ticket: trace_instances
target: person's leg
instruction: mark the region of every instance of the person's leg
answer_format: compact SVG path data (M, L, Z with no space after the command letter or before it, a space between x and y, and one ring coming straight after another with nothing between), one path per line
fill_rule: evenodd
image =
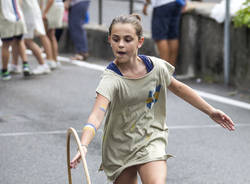
M31 39L25 39L25 44L27 47L27 48L31 50L33 54L36 58L39 64L42 65L44 64L44 60L43 60L41 51L39 46Z
M18 45L14 44L11 45L12 49L12 53L11 51L12 57L12 61L9 68L9 72L15 74L20 74L22 71L21 67L18 64L19 54L18 49ZM11 42L14 43L16 42Z
M31 39L25 39L25 43L27 47L31 50L33 54L36 58L37 59L39 64L38 67L33 70L32 73L36 75L45 74L47 74L51 72L49 66L44 61L40 47Z
M18 65L18 55L19 57L18 52L18 46L15 44L10 45L12 46L12 64L16 66Z
M177 39L172 39L170 40L162 40L156 41L157 48L159 52L160 58L167 61L168 62L172 65L175 66L176 64L178 54L179 44L179 40Z
M167 40L165 39L156 41L155 42L157 46L157 48L159 52L160 58L170 63L171 63L169 55L170 55L169 45Z
M69 29L70 35L75 47L76 51L76 53L80 54L84 54L83 55L88 53L88 46L86 32L84 28L83 27L83 23L89 6L89 2L82 2L70 8L69 15Z
M27 62L28 58L27 60L26 47L23 39L14 39L14 43L12 44L16 44L18 48L18 52L23 62Z
M52 48L49 38L45 35L42 35L39 37L41 42L46 54L46 59L51 61L52 59L53 61Z
M134 166L130 167L124 170L118 177L114 183L115 184L136 184L138 183L137 178L137 166Z
M169 6L169 13L168 17L169 21L168 27L169 27L167 34L167 40L169 48L169 55L170 63L174 66L176 65L177 57L178 57L179 43L179 27L181 15L182 6L181 6L176 2L171 2Z
M14 43L12 44L16 44L18 48L18 52L22 60L23 64L23 75L26 77L30 75L30 69L28 64L28 60L26 52L26 48L23 38L22 40L22 36L19 36L14 39Z
M51 43L52 49L52 56L54 61L57 61L58 51L58 45L55 35L55 29L49 29L48 32L48 36Z
M154 161L140 165L138 167L138 171L141 178L142 183L145 184L166 184L167 172L167 168L166 161L164 160L160 161Z
M172 40L168 40L169 52L169 59L170 65L171 63L174 67L176 64L178 54L179 46L179 40L177 39L170 39Z
M2 50L1 48L2 52L2 69L3 69L7 70L8 68L8 63L10 55L9 50L9 48L12 42L12 40L8 40L4 41L3 39L2 44Z
M10 54L9 52L9 48L12 43L12 39L8 39L10 40L2 40L2 47L1 51L2 59L2 70L1 72L2 80L7 80L11 79L11 77L8 71L8 63Z

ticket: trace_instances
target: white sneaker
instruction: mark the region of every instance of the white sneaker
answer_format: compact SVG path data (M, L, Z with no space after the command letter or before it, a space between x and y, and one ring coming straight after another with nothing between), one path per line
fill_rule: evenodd
M36 68L31 72L35 75L48 74L51 72L51 71L48 65L46 64L41 65L37 66L37 68Z
M46 61L48 65L50 68L51 69L53 70L56 69L57 65L55 61L51 60L48 60Z
M61 68L62 65L60 61L57 61L56 63L57 67L56 65L57 68Z
M22 72L22 67L18 65L10 64L9 63L8 68L9 72L13 74L21 74Z

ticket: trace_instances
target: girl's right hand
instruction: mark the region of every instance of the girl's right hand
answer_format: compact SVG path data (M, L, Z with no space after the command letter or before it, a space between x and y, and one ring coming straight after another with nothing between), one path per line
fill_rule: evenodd
M81 159L81 155L79 150L73 159L72 159L70 163L70 167L71 169L74 168L74 170L79 162L80 164ZM84 155L83 156L85 157L87 152L87 148L85 146L81 147L83 148Z

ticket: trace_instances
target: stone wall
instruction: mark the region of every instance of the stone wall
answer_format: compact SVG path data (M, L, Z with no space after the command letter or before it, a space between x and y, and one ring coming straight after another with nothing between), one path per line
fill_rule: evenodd
M180 50L177 65L177 74L192 77L200 77L207 81L223 83L224 41L224 24L219 24L208 16L213 5L211 4L198 3L187 12L183 14L181 22ZM230 43L231 41L230 64L230 84L245 90L250 90L250 29L244 28L235 28L231 23L231 36ZM86 27L88 38L89 51L91 56L99 57L110 60L113 59L112 51L108 43L107 38L108 35L106 27L95 25L87 25ZM145 36L145 41L143 46L138 52L142 54L158 56L153 40L149 36ZM64 31L62 38L59 44L60 51L67 52L73 52L73 46L67 31Z

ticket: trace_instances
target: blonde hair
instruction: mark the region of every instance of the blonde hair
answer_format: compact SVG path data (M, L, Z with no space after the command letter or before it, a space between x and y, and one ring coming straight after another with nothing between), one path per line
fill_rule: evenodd
M109 29L109 36L110 36L112 31L113 25L118 24L116 23L128 24L132 24L134 27L136 31L136 35L137 35L139 39L143 36L143 32L141 22L141 17L137 14L132 14L130 15L121 15L114 18L111 23Z

